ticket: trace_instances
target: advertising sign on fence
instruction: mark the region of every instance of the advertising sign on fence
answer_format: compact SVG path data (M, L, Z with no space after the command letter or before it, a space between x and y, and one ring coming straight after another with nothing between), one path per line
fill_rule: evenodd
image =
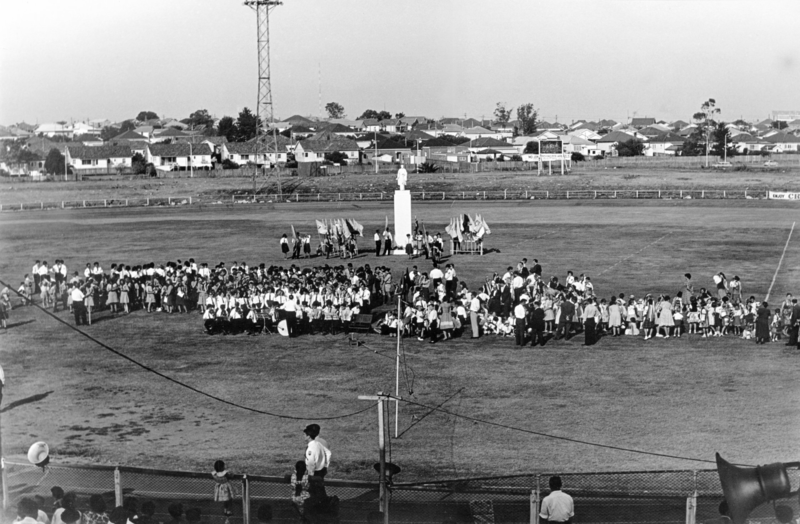
M800 192L782 192L768 191L768 199L779 200L796 200L800 201Z

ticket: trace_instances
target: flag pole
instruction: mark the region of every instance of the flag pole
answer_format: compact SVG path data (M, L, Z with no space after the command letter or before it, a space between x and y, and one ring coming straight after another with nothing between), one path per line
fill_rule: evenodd
M400 373L400 350L402 333L401 308L401 297L398 295L397 305L398 311L396 355L396 381L395 416L395 438L398 438L399 428L399 401L396 399L400 397L399 393Z

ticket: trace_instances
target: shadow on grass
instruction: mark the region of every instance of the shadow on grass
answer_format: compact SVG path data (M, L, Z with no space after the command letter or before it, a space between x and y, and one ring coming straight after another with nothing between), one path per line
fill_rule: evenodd
M13 323L8 323L6 329L9 329L18 327L35 322L35 319L29 319L24 321Z
M35 395L22 399L13 402L5 406L0 412L1 413L5 413L19 406L39 401L44 399L54 392L52 391L47 391L47 392Z

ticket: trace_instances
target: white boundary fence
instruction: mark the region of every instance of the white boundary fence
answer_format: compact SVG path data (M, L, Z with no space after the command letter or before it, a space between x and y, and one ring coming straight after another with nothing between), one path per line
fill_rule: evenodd
M138 198L126 198L87 200L69 200L50 202L0 203L0 211L23 211L123 207L165 207L191 205L258 204L281 202L379 201L392 199L392 192L332 192L328 193L295 193L279 195L275 194L256 194L242 193L224 197L202 196L182 196ZM667 189L581 190L562 189L556 190L532 190L507 189L503 190L463 191L433 191L411 192L412 199L419 201L486 200L513 200L626 199L767 199L767 190L725 190L693 189L689 190Z

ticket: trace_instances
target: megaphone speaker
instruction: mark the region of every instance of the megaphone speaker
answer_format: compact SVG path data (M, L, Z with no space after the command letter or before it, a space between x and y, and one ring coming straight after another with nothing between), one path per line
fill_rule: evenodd
M752 468L735 466L725 461L717 452L716 457L717 469L725 498L728 504L731 519L734 524L745 524L748 516L755 508L765 502L787 497L791 495L791 487L786 465L793 466L797 463L788 464L776 463Z

